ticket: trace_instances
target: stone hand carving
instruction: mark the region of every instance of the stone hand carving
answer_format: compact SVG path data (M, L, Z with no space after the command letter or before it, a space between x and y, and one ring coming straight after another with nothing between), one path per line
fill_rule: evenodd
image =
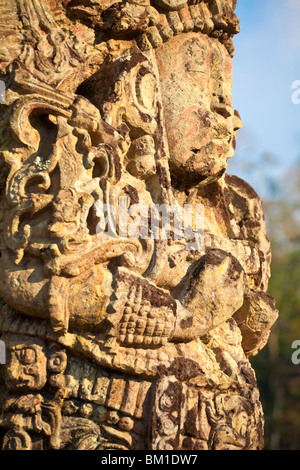
M226 173L227 161L234 153L236 131L242 126L238 112L233 109L231 96L232 78L233 35L239 31L235 0L8 0L0 0L2 46L0 56L0 75L6 87L6 102L0 105L0 163L0 338L6 346L6 364L0 367L0 435L2 448L26 450L173 450L261 449L263 445L263 417L255 375L248 358L263 349L278 314L273 300L267 293L271 259L261 200L247 183ZM181 239L173 226L168 237L154 236L153 207L158 227L163 223L162 208L172 207L178 215L187 205L204 207L204 226L199 240L193 221Z

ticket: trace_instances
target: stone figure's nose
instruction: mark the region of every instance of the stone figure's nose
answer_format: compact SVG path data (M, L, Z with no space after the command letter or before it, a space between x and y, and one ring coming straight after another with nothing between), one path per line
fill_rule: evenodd
M235 110L234 111L234 116L233 121L234 131L236 132L243 127L243 123L240 116L239 111Z
M231 104L231 101L223 96L223 94L215 93L212 95L211 106L211 110L226 119L231 117L234 115L234 111Z

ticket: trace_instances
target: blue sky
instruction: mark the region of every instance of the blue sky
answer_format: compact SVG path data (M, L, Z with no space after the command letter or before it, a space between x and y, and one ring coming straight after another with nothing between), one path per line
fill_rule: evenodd
M266 191L259 174L264 162L263 154L271 153L277 161L269 160L268 169L275 179L280 177L288 167L296 163L300 156L300 105L293 104L291 98L293 92L292 83L296 80L300 80L300 0L238 0L238 5L236 11L240 19L241 32L234 40L235 46L233 100L235 108L239 110L244 126L237 136L237 150L229 167L229 172L236 174L247 180L263 198Z

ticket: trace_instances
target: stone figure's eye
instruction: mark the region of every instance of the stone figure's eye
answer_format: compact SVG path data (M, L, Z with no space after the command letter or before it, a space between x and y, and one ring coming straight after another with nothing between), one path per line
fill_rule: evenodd
M186 72L191 75L195 75L196 77L200 78L207 75L207 73L199 64L195 64L191 61L188 61L185 65Z
M36 362L36 353L34 349L30 348L25 348L19 351L19 358L20 362L24 365L27 365L32 364Z

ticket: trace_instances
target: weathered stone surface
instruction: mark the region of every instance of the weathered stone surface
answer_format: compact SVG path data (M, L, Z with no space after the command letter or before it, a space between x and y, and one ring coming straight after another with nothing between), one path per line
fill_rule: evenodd
M243 337L242 346L247 356L255 356L267 344L269 337L271 328L277 319L278 315L275 305L274 299L269 295L264 292L249 292L245 297L243 306L235 313L234 317L242 333Z
M234 154L236 131L242 126L238 112L233 109L231 96L233 37L239 30L234 0L0 0L0 77L6 84L5 103L0 104L0 298L0 339L5 343L7 359L0 376L0 436L2 449L129 450L180 450L261 449L263 445L263 417L255 375L247 358L260 352L278 315L273 299L267 294L271 258L261 200L247 183L226 173L227 160ZM165 220L160 208L172 207L174 220L187 205L204 207L204 232L197 235L195 219L189 223L189 230L180 238L172 220L167 236L153 236Z

